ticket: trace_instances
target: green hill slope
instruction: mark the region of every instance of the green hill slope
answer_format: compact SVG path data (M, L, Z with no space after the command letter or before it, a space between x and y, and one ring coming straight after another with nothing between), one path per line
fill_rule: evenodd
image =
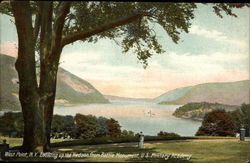
M243 103L249 103L250 91L250 80L245 80L243 81L234 82L220 83L209 83L201 84L194 86L189 90L182 96L174 100L164 100L159 103L164 104L177 104L181 105L182 104L186 104L192 102L204 102L202 101L213 103L220 103L232 105L240 105Z
M204 118L205 114L214 110L221 110L232 111L236 110L240 108L240 106L228 105L221 104L217 103L213 103L202 102L198 103L189 103L176 109L173 115L180 118L184 118L196 120L201 120Z
M84 103L108 103L109 101L97 90L88 82L80 78L61 68L59 68L58 73L57 87L56 98L56 104L61 105L69 104ZM20 110L20 106L18 98L18 78L17 73L14 66L15 58L1 54L0 55L0 110Z
M189 87L178 88L167 92L168 93L165 93L153 99L152 102L154 102L158 103L164 101L173 101L181 97L187 93L192 87L193 86L189 86Z

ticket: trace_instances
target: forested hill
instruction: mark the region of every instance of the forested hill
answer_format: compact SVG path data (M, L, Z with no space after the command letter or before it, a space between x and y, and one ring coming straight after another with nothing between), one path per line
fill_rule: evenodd
M192 102L204 102L202 101L213 103L219 103L231 105L240 105L244 103L249 103L250 91L250 80L244 80L242 81L233 82L215 83L206 83L184 88L173 90L175 91L170 91L163 95L155 99L156 100L160 98L161 99L160 104L172 104L183 105Z
M57 87L56 98L56 105L66 105L80 103L108 103L109 101L96 89L92 85L86 81L74 75L67 71L62 68L59 68L58 73ZM1 54L0 53L0 110L20 110L20 106L18 98L18 78L17 73L14 66L16 58Z
M176 109L173 115L180 118L185 118L195 120L200 120L200 121L204 118L205 114L214 110L220 110L231 111L238 110L240 107L241 106L227 105L217 103L213 103L201 102L199 103L189 103Z

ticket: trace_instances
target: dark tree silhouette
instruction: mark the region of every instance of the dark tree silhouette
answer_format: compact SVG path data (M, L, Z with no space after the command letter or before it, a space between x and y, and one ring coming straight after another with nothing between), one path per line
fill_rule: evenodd
M202 123L202 125L199 129L196 134L196 136L235 136L235 124L234 122L228 114L228 113L223 110L215 110L211 112L206 114Z

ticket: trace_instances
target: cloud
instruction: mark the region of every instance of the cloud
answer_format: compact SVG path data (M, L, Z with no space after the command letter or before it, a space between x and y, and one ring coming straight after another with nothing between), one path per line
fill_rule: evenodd
M195 34L201 36L218 41L226 43L237 46L240 48L249 48L249 44L245 42L238 40L230 38L229 38L223 33L216 30L208 30L197 25L192 25L190 29L189 30L191 34Z
M118 66L115 64L108 64L100 60L98 64L95 64L91 62L76 62L80 60L69 55L67 56L73 60L67 63L61 65L71 72L93 84L98 90L105 94L129 97L144 97L153 98L175 88L210 82L228 82L249 79L249 61L248 63L249 56L246 54L227 53L217 52L209 54L191 55L188 53L182 54L178 54L174 52L170 52L169 54L165 55L154 56L151 60L147 69L144 69L140 66L136 67L129 65L124 65ZM95 60L100 58L90 57L89 60Z
M221 70L232 70L236 69L243 70L247 70L249 67L249 55L246 53L231 53L215 52L207 54L191 55L190 53L178 54L174 52L169 52L168 54L161 56L155 56L155 60L162 66L165 68L171 69L173 72L178 73L198 73L201 75L205 73L203 72L210 73L217 72Z

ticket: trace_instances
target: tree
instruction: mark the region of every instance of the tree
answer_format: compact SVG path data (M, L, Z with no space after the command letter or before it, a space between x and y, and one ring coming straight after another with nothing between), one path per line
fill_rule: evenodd
M235 136L235 124L233 120L231 118L228 113L223 110L215 110L206 114L202 123L202 125L198 130L196 134L196 136Z
M23 135L23 122L22 113L17 113L7 112L2 116L0 118L0 133L5 136L14 137L22 137Z
M97 126L97 118L95 116L89 115L84 115L77 113L79 114L76 114L75 118L74 118L77 129L78 129L79 137L85 139L90 138L94 138L96 136Z
M176 137L180 137L181 136L175 133L171 133L160 131L161 132L157 133L157 136L164 137L174 137L172 138Z
M108 134L109 136L113 137L117 137L121 136L121 127L118 122L119 121L114 120L116 119L110 118L111 119L107 120Z
M229 114L235 123L236 127L236 131L234 131L240 133L240 130L243 126L246 130L246 135L250 136L250 104L242 104L240 109L230 112L229 113Z
M14 1L3 1L0 6L0 12L8 15L14 17L18 38L18 56L15 65L19 79L19 98L22 109L24 121L24 129L23 150L40 152L49 150L51 126L52 120L56 88L57 72L61 53L64 47L79 40L91 42L95 42L102 38L108 38L114 41L123 48L124 52L134 51L138 59L146 68L148 59L155 53L163 53L164 51L158 42L154 30L151 28L150 23L157 23L162 26L176 44L179 39L179 35L181 31L187 32L191 25L191 21L194 17L194 11L197 7L195 3L183 3L129 2L72 2L68 1L64 2L40 1ZM236 16L232 11L233 8L241 8L245 6L249 7L249 4L230 3L230 4L219 3L213 5L214 12L220 17L222 11L231 16ZM37 78L36 62L39 62L39 77Z
M107 120L109 120L107 118L103 117L98 117L97 120L97 127L96 136L98 137L107 136L108 132Z
M62 137L63 136L65 137L69 136L74 137L75 135L76 127L74 123L74 119L73 116L68 115L64 116L60 115L54 115L53 117L51 129L51 135L55 136L59 134L57 133L63 133Z
M130 136L134 137L135 135L135 133L134 132L129 130L130 131L124 130L123 129L121 135L125 137Z

